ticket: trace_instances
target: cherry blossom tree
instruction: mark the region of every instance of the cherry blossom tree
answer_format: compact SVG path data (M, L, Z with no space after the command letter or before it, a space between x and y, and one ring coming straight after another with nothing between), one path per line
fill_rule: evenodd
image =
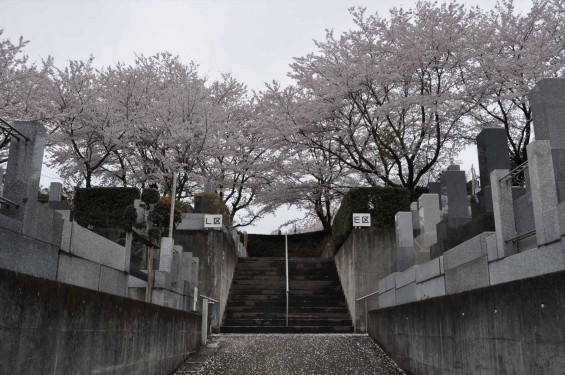
M37 69L35 65L29 63L27 57L24 53L24 49L28 42L21 37L15 43L8 39L0 39L0 118L7 121L14 120L38 120L44 117L43 111L44 111L42 96L46 81L44 71ZM7 154L10 138L7 131L0 128L0 165L7 163ZM2 37L3 32L0 28L0 38Z
M211 141L211 147L207 152L206 158L202 158L200 167L205 177L216 184L223 200L230 210L231 219L235 227L247 226L272 209L271 204L258 204L258 200L272 179L273 153L271 140L264 131L263 125L260 121L255 98L250 96L244 84L238 81L229 74L224 74L221 80L212 83L210 87L210 98L213 108L213 125L210 133Z
M70 61L64 69L52 68L50 75L49 97L52 107L52 114L48 124L49 134L48 148L51 156L50 164L55 167L65 165L59 171L62 177L74 182L78 186L84 181L86 187L91 187L94 177L102 171L102 166L107 163L113 152L118 146L120 140L127 134L127 129L118 126L113 117L112 106L105 77L93 68L93 57L85 61L76 60Z
M319 51L297 59L291 67L290 76L296 80L302 97L301 104L293 115L294 131L309 139L314 146L329 153L346 166L366 176L372 184L383 183L390 186L404 186L413 192L423 178L451 159L463 147L465 139L471 129L464 120L474 106L468 102L467 87L461 73L468 71L473 52L467 41L474 36L479 16L477 11L454 3L442 4L419 2L413 10L392 9L389 18L382 18L377 14L366 17L363 9L351 10L357 28L336 38L329 31L325 41L315 43Z
M142 172L138 179L141 184L152 183L159 185L166 192L171 192L173 173L177 173L177 199L191 194L196 182L194 176L199 164L199 159L203 152L210 147L208 135L211 125L208 91L204 79L199 76L195 63L184 64L176 57L166 52L150 57L139 56L136 62L136 66L142 76L145 93L150 99L146 109L147 113L141 121L136 122L130 147L130 152L135 157L138 167Z
M468 82L478 87L472 98L476 106L473 114L479 126L502 126L506 129L511 159L515 167L526 160L526 147L532 138L532 113L528 98L528 94L536 82L544 78L564 76L565 68L565 10L563 1L533 1L532 7L527 14L517 13L512 0L498 1L495 8L489 12L481 26L481 31L484 35L480 43L476 44L476 67L468 72Z
M314 133L306 137L299 133L292 131L298 123L303 121L295 116L300 114L300 106L304 98L300 94L295 88L289 87L282 89L276 82L267 86L267 91L261 94L260 106L262 115L261 121L265 126L269 138L275 141L274 145L279 150L278 158L274 160L272 167L276 172L266 193L261 199L275 207L282 205L292 205L305 210L307 213L301 224L311 225L317 222L324 230L330 230L333 216L341 197L345 191L359 183L359 177L342 163L334 156L336 144L331 139L321 138L314 138Z

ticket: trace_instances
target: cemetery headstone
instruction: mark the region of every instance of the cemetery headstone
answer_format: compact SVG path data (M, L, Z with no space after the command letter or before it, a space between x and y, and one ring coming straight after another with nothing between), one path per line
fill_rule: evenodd
M45 142L46 138L46 130L41 124L34 122L15 121L11 125L25 136L28 140L22 139L11 142L4 182L3 196L13 202L21 206L19 208L13 207L3 207L3 212L8 215L19 220L23 219L26 204L31 203L35 203L39 187Z
M414 265L415 263L415 257L414 242L412 218L412 212L398 212L395 216L396 242L397 246L393 256L393 272L401 272Z
M565 200L565 168L562 167L565 165L565 130L564 124L565 114L565 79L559 78L548 78L540 80L530 92L529 96L532 109L533 122L535 129L536 140L546 140L550 141L558 198L559 203Z

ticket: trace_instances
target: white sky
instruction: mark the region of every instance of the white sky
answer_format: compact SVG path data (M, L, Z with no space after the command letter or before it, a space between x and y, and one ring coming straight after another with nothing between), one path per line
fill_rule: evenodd
M207 0L112 0L0 0L0 29L5 29L2 37L15 40L21 36L30 41L25 51L31 60L39 62L49 55L54 55L56 64L64 65L68 59L84 59L93 54L97 65L112 65L119 61L131 62L136 53L150 55L167 50L187 62L192 60L200 65L200 72L213 79L228 71L253 90L261 90L266 82L277 80L285 84L291 83L286 74L293 57L302 56L315 50L313 40L324 39L326 29L333 29L336 35L354 27L348 9L352 6L366 7L368 13L378 12L384 16L392 6L410 7L417 2L408 0L371 1L359 0ZM296 214L287 210L279 210L276 216L267 217L248 232L269 233ZM471 151L461 155L464 167L477 166L476 154ZM42 185L58 179L53 170L44 170ZM532 2L526 0L515 0L517 10L526 12ZM494 4L489 0L473 0L464 3L489 8Z

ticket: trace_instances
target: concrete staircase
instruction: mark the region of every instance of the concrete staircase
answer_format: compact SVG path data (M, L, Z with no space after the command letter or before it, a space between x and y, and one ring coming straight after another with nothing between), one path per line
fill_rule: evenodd
M289 258L289 321L286 327L285 258L273 258L239 258L228 300L223 324L220 331L226 333L346 333L353 332L353 326L333 259L315 258Z

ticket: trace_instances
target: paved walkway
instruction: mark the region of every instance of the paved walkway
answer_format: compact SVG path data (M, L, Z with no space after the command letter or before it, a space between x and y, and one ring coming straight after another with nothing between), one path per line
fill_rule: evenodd
M385 375L404 374L396 365L374 342L369 336L348 334L276 334L225 334L213 336L210 344L191 356L174 375L198 374L203 375L305 375L351 375L372 374Z

